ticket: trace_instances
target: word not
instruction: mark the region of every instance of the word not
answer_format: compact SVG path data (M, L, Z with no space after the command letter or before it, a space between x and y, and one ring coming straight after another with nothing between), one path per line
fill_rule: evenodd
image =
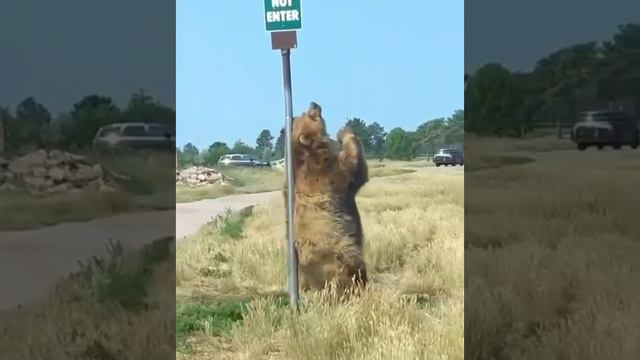
M273 8L284 7L291 7L293 4L293 0L272 0L271 3Z

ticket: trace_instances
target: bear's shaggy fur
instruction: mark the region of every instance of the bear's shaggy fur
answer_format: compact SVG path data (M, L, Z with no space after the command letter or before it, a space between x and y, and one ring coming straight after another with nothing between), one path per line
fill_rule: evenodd
M295 188L295 205L294 232L299 264L299 281L302 289L321 289L334 280L339 289L346 289L353 285L364 286L367 281L366 265L363 259L363 232L359 213L355 199L357 192L368 180L368 171L360 140L348 129L343 129L338 133L337 142L329 138L319 104L311 103L309 111L294 119L292 132ZM286 183L283 192L286 206Z

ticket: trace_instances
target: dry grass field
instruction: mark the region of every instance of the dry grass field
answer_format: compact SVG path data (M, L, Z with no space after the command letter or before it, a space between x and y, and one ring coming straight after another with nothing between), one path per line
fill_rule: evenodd
M637 359L640 352L640 286L640 223L637 218L640 195L640 152L627 149L578 152L570 142L549 138L528 140L466 139L465 210L465 292L465 335L466 359L514 359L529 360L548 359L585 360L608 359Z
M141 211L159 209L168 209L175 206L174 175L172 170L175 157L172 153L156 152L138 152L131 154L113 154L109 155L87 154L92 160L103 165L106 169L127 177L127 179L113 180L114 192L99 192L92 189L87 189L50 195L45 197L34 196L22 191L14 191L4 190L0 192L0 231L32 229L67 222L85 221L125 212Z
M284 170L274 169L235 168L229 167L220 170L226 175L234 179L231 184L223 185L216 184L198 187L192 187L176 184L176 202L180 203L197 201L204 199L211 199L234 194L246 194L280 190L285 179L285 175ZM399 166L404 163L393 161L389 161L382 163L375 162L370 170L370 177L381 177L413 172L415 170ZM424 164L416 164L415 165L421 166Z
M400 175L375 178L363 188L358 200L365 231L365 255L373 284L362 296L337 302L330 291L303 293L300 314L292 314L283 295L286 280L284 211L282 200L238 214L228 214L202 228L200 232L179 242L176 250L177 336L179 359L289 359L293 360L358 359L364 360L463 359L463 168L414 168L412 174L403 169L390 170L394 164L372 164L371 172L399 173Z
M175 352L175 267L173 253L175 244L172 238L158 240L135 253L127 253L117 244L110 248L109 255L102 259L87 259L76 273L60 280L48 296L23 306L15 310L0 312L0 357L4 360L42 359L53 360L109 360L168 359L167 355Z

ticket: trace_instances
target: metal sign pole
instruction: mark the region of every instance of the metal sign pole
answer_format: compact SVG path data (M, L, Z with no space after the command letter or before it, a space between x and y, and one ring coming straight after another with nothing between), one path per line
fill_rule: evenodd
M294 231L294 184L292 139L291 138L293 119L291 84L290 49L281 49L282 58L284 87L286 124L285 129L285 142L287 186L287 216L288 220L287 233L288 266L289 274L288 288L290 304L294 309L298 309L299 296L298 281L298 266L297 253L294 240L295 236Z
M297 35L295 30L302 28L302 21L300 0L264 0L264 12L265 28L267 32L271 32L272 50L281 50L283 70L285 110L286 121L285 128L285 153L287 184L287 221L288 279L288 290L291 307L297 310L299 301L298 278L298 265L297 252L295 247L294 218L294 197L295 195L292 146L292 132L293 118L292 101L290 55L292 49L297 47Z

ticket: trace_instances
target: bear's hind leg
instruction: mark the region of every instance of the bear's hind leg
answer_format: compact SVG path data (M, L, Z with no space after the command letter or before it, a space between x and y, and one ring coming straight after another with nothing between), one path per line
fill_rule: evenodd
M302 271L298 270L298 281L299 289L302 291L307 291L311 289L311 284L309 280L304 274Z

